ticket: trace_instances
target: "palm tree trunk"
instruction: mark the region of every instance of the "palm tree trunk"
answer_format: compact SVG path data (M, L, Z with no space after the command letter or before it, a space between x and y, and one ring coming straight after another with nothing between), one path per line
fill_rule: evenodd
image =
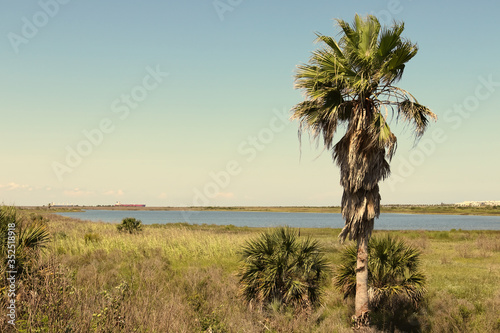
M369 319L368 315L369 311L368 296L368 269L367 265L368 261L368 247L369 233L364 233L359 235L357 240L358 248L357 256L356 279L355 315L354 317L355 323L355 327L359 328L369 326Z

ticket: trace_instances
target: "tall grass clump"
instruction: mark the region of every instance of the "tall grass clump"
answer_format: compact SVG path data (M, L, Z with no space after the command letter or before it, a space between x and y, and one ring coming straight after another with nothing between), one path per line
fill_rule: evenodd
M384 237L376 237L370 240L368 247L368 271L369 299L370 305L373 310L371 314L372 323L380 329L392 331L396 330L411 331L419 331L418 313L419 307L424 297L426 280L424 275L420 270L420 251L388 235ZM355 297L356 289L356 275L357 247L353 244L346 247L341 257L341 263L338 267L335 274L335 286L343 293L345 298Z
M84 237L85 244L98 243L101 241L101 237L99 234L91 232L89 232L85 234Z
M272 307L290 306L302 309L314 307L320 304L322 293L322 283L329 268L318 242L309 238L299 241L296 232L288 227L281 227L271 231L265 232L258 238L247 242L242 249L243 263L239 272L239 282L244 300L248 303L254 302L263 305L272 305Z

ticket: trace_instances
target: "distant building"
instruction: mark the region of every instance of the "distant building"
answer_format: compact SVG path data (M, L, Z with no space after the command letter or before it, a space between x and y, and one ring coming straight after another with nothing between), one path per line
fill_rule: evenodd
M78 205L72 204L57 204L53 202L51 203L49 203L48 206L50 209L51 207L58 208L64 208L79 207Z
M492 206L500 206L500 201L463 201L465 202L455 204L456 206L467 207L473 207Z
M120 207L144 207L147 205L143 204L121 204L120 202L116 202L115 206Z

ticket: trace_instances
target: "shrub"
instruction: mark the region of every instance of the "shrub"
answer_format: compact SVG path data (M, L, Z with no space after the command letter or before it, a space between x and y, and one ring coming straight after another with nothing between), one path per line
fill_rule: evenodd
M138 220L134 218L125 218L123 219L121 224L117 226L118 231L123 232L127 232L131 234L133 233L142 231L142 224L141 220Z
M50 239L50 235L46 224L47 220L43 218L37 218L26 219L18 215L17 210L13 207L2 206L0 209L0 255L1 259L0 274L3 275L6 270L17 271L21 276L33 270L41 250L46 247ZM14 239L14 243L9 243L10 239ZM11 252L15 250L15 253Z
M425 293L425 276L419 271L420 253L417 249L407 245L403 242L389 236L382 238L371 238L368 247L369 254L368 265L368 272L369 300L372 313L372 322L381 328L392 331L396 329L406 331L418 330L417 311ZM341 257L341 263L336 270L335 277L335 286L343 292L345 298L355 296L356 288L356 274L357 248L355 244L346 247Z
M319 305L322 293L321 285L328 269L327 262L323 255L317 242L308 238L300 243L297 238L297 233L288 227L280 227L273 231L265 232L257 239L247 242L242 251L243 263L238 274L242 295L247 303L255 302L265 305L269 305L278 303L284 306L292 306L296 308L306 308Z

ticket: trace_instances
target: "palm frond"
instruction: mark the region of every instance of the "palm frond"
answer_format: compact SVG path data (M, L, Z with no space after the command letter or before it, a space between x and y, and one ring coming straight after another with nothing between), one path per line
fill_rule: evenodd
M396 150L397 146L397 138L392 132L384 116L379 112L374 115L374 131L378 141L379 145L386 150L386 155L390 162Z
M323 35L316 32L317 38L314 42L322 42L329 46L334 53L336 57L340 58L341 59L345 59L344 55L339 45L338 44L332 37Z
M383 77L384 83L391 84L396 82L402 77L405 66L406 63L410 60L417 54L418 50L417 45L407 41L401 43L390 55L390 60L387 61L384 68L385 73Z
M2 254L7 246L7 238L9 226L13 226L17 227L18 223L17 213L14 207L0 206L0 249Z
M401 35L404 29L404 23L399 24L395 23L391 28L383 28L380 33L380 40L378 48L378 55L381 59L385 59L398 45L401 39Z
M27 227L20 229L19 235L18 237L19 247L22 248L34 250L45 248L48 244L50 239L50 234L48 230L47 225L39 223L30 223Z
M428 108L416 102L407 99L399 103L399 112L398 114L404 121L409 122L414 124L415 130L415 136L417 140L422 136L426 129L430 119L436 120L437 116Z

